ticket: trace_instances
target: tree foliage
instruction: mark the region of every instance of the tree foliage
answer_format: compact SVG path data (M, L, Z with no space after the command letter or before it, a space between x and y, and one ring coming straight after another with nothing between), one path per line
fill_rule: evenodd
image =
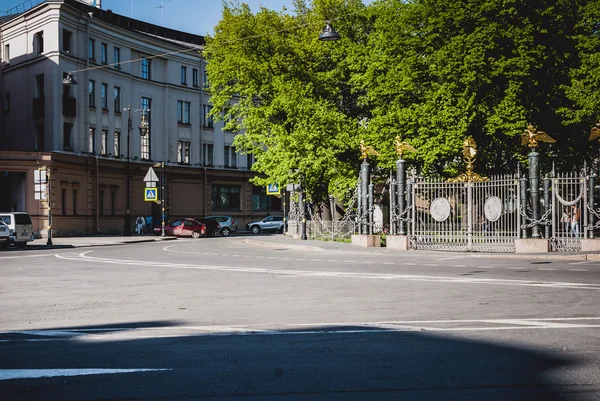
M581 0L380 0L365 6L358 0L297 0L293 12L261 9L254 13L244 3L225 3L223 17L206 46L211 98L217 118L222 111L230 129L238 129L235 145L240 151L255 154L256 184L301 182L316 202L324 201L329 193L341 197L356 184L360 161L357 143L362 139L381 153L376 163L383 170L393 168L396 159L392 143L397 134L412 144L418 152L405 157L422 172L450 176L462 169L460 150L464 137L473 136L480 150L476 168L486 174L514 172L518 163L525 161L528 149L520 145L520 136L529 121L558 141L555 145L543 144L542 155L560 166L579 165L591 149L586 136L600 112L600 41L599 34L600 6L597 1ZM343 38L333 43L321 43L316 38L328 18ZM366 118L369 123L365 130L357 123Z

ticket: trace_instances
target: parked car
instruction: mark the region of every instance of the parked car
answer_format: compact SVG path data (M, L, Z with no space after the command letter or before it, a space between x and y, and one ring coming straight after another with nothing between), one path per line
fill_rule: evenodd
M220 234L220 226L219 222L213 219L205 218L197 218L199 219L195 219L201 223L206 225L206 235L209 236L216 236L219 232Z
M4 222L1 218L0 221L0 248L4 249L7 248L10 242L9 233L9 228Z
M9 242L20 248L24 248L28 242L33 241L34 237L33 232L33 227L31 219L28 213L24 212L2 212L0 215L0 219L8 226L9 232Z
M248 223L245 228L255 234L257 234L263 231L268 231L283 232L284 228L284 216L268 216L259 221Z
M219 232L222 236L226 237L233 233L237 233L237 221L233 220L230 216L207 216L205 220L210 220L218 222L219 228Z
M168 236L189 236L193 238L199 238L202 236L206 236L206 225L201 223L194 219L188 218L184 218L182 219L178 219L165 226L165 234ZM162 234L162 227L156 227L153 232L158 235Z

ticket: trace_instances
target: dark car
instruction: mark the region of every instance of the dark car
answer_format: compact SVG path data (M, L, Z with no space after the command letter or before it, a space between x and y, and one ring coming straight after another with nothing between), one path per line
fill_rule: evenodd
M168 236L188 236L194 238L199 238L206 235L206 225L201 223L194 219L188 218L184 218L182 219L178 219L165 226L165 234ZM162 234L162 227L156 227L153 232L157 235Z
M200 218L196 220L206 225L206 235L209 236L216 236L219 232L220 234L221 227L218 221L208 218Z
M246 229L250 231L256 235L262 231L268 231L283 232L284 228L284 216L268 216L259 221L253 222L247 224Z
M226 237L233 233L237 233L237 222L232 217L228 216L224 216L218 215L220 216L207 216L206 219L211 220L218 222L219 228L219 232L222 236Z

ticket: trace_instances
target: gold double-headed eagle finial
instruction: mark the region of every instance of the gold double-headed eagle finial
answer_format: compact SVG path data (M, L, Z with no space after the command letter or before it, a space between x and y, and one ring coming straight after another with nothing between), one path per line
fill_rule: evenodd
M396 137L393 143L396 153L401 160L405 151L416 152L416 149L407 142L402 142L400 136L396 136Z
M381 155L374 149L370 146L365 144L364 140L361 140L360 143L359 147L361 154L362 159L365 160L367 159L368 155L379 156Z
M478 182L487 181L489 180L486 176L481 176L473 171L474 167L474 162L476 158L477 152L477 146L475 140L470 136L463 141L463 148L462 153L464 160L466 163L466 173L463 173L456 177L446 180L449 182Z
M592 128L588 140L591 141L597 139L600 141L600 122L598 122L595 127Z
M556 143L556 140L552 138L546 133L542 131L538 131L535 126L530 123L525 131L521 135L521 145L527 145L533 150L538 146L538 142Z

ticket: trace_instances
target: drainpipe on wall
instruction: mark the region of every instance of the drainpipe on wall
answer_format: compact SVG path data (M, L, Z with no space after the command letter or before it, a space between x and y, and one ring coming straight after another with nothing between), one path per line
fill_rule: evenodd
M99 228L99 164L98 155L95 155L96 167L96 186L95 190L96 194L95 201L96 199L96 232L102 232Z

